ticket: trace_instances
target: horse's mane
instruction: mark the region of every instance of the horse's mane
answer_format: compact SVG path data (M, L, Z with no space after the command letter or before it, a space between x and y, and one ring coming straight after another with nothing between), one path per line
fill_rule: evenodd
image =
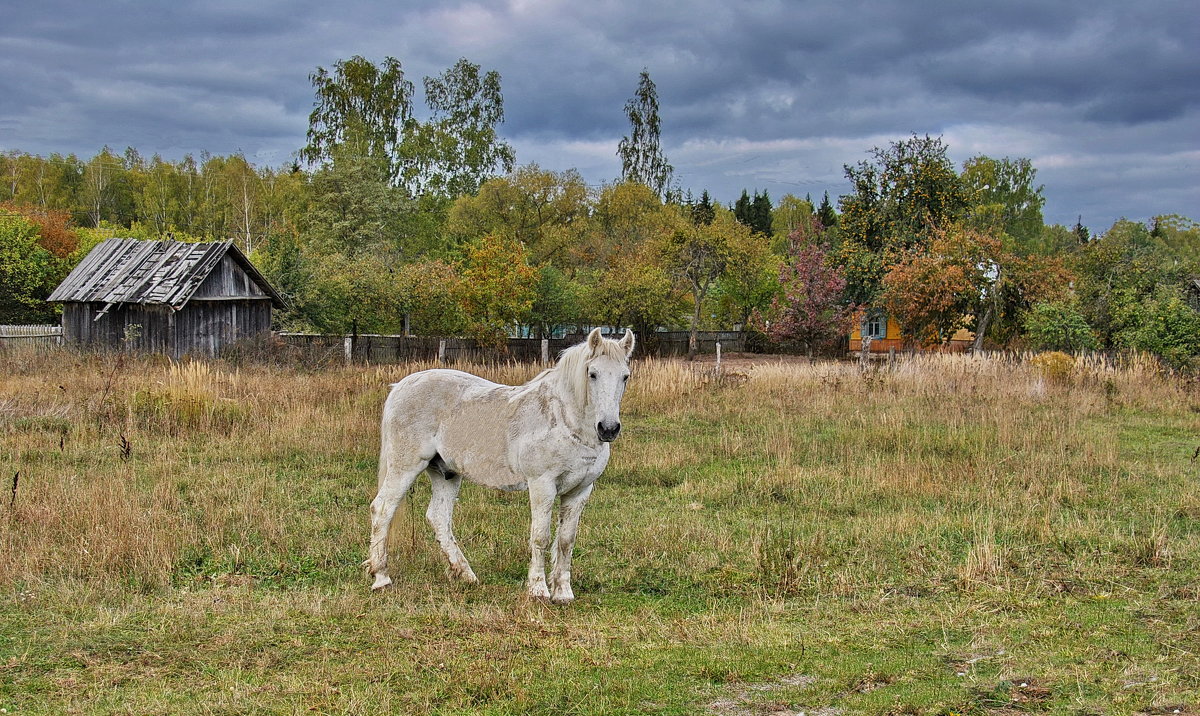
M564 390L563 392L573 398L577 405L582 408L587 405L588 391L588 377L587 364L593 356L587 340L562 350L556 365L545 371L537 377L557 381ZM595 357L606 356L625 362L627 358L625 351L616 340L602 338Z

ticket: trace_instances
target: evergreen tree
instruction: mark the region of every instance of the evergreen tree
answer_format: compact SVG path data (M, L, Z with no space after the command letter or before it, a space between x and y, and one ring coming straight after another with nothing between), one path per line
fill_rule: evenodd
M698 226L701 225L711 225L715 218L715 208L712 202L708 191L704 190L699 201L693 204L691 214L693 223Z
M735 218L741 223L747 226L751 226L752 216L751 210L752 202L747 190L743 189L741 195L730 208L733 213Z
M823 227L827 229L836 226L839 218L830 201L828 191L826 190L822 201L817 212L817 216Z
M1073 231L1079 243L1084 244L1088 243L1090 239L1090 233L1086 226L1082 225L1082 218L1080 214L1077 220L1077 224L1073 227Z
M751 217L750 225L753 231L769 236L772 229L772 205L768 193L764 190L761 195L756 191L751 204L750 219Z

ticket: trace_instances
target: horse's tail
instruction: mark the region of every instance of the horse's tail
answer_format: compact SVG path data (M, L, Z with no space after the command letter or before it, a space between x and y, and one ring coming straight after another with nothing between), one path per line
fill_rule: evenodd
M387 468L393 445L394 426L392 416L392 401L395 394L395 386L394 384L385 402L380 431L381 436L379 462L377 476L377 487L381 488L387 472Z

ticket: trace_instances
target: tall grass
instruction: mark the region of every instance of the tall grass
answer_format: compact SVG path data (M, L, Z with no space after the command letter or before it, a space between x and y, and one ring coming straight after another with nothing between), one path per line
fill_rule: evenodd
M355 615L386 610L391 620L468 632L481 622L510 672L549 668L566 691L588 660L662 670L660 698L695 705L696 694L672 692L668 680L710 685L738 679L706 656L685 668L645 662L622 643L698 645L715 638L756 660L736 668L747 674L802 657L775 634L840 649L821 635L847 630L865 639L884 612L899 631L933 629L942 617L926 613L931 603L977 625L963 645L934 647L928 658L974 663L981 639L1015 653L987 688L1020 671L1037 670L1062 683L1087 681L1060 664L1073 632L1055 599L1075 599L1085 611L1116 593L1158 616L1153 624L1130 617L1127 667L1104 670L1107 685L1081 702L1065 688L1054 691L1057 706L1121 704L1123 669L1158 675L1143 703L1200 693L1181 671L1158 671L1154 661L1189 624L1183 604L1194 604L1200 553L1200 499L1192 459L1200 426L1200 398L1194 385L1162 374L1148 361L1073 360L1061 380L1027 359L946 355L918 356L864 370L854 363L770 362L717 373L709 366L650 359L636 362L623 410L626 428L584 517L575 566L578 604L560 618L571 623L554 666L521 657L520 644L548 628L543 614L515 607L527 562L525 497L465 486L457 512L457 537L484 583L475 593L442 580L443 561L422 520L428 487L418 483L413 506L402 508L391 537L399 574L395 601L371 602L360 570L375 474L380 410L390 383L429 365L341 366L314 373L280 367L10 351L0 356L0 589L14 595L43 594L43 607L60 614L69 600L120 606L139 596L185 621L212 612L185 595L204 589L249 589L243 618L270 632L272 619L308 623L307 613L340 620L322 639L345 638L352 649L371 651L396 638L392 631L354 631ZM392 704L417 710L446 698L463 709L555 703L548 693L517 689L502 675L418 639L427 657L449 664L469 690L448 694L413 674L412 695ZM864 645L860 661L832 659L821 699L880 714L896 706L878 694L909 687L900 666L890 676ZM937 698L903 690L908 703L978 711L984 701L960 687L949 670ZM458 366L499 382L520 383L536 375L535 365ZM329 695L329 710L365 711L381 701L371 685L352 702ZM995 615L1022 604L1039 627L1004 621L1011 635L994 630ZM283 669L292 678L338 671L332 664ZM1178 668L1200 670L1196 645L1183 645ZM638 624L627 623L630 604L641 610ZM238 654L235 639L216 653ZM823 625L814 633L798 612Z

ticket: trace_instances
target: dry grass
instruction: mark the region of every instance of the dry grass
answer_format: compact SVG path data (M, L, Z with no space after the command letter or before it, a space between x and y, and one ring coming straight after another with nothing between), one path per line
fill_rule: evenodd
M564 694L590 690L599 696L581 712L692 710L732 699L752 712L769 709L744 683L772 683L783 674L815 674L768 697L792 706L883 713L899 707L977 713L1018 706L1025 695L1010 677L1038 673L1040 707L1130 712L1200 698L1195 615L1200 505L1192 460L1200 414L1196 386L1161 375L1150 362L1074 361L1069 380L1048 380L1043 367L1021 359L924 356L864 371L852 363L771 363L725 372L677 361L639 361L624 408L626 429L584 519L576 565L578 604L562 612L520 602L527 514L524 497L465 488L458 510L459 538L485 584L474 591L447 583L422 517L424 486L397 521L392 547L407 576L391 596L370 596L359 568L374 481L379 411L389 384L427 365L338 367L319 372L85 355L0 354L0 488L21 473L16 493L0 492L0 587L13 597L1 627L42 636L0 639L0 692L0 705L83 704L116 687L105 711L179 712L178 694L212 696L213 710L369 712L377 707L502 712L569 710ZM537 374L534 365L461 366L499 382L520 383ZM124 659L125 648L158 652L163 663ZM631 669L643 686L621 686L616 679ZM165 687L135 676L158 668ZM1104 649L1123 654L1117 661L1094 661Z

